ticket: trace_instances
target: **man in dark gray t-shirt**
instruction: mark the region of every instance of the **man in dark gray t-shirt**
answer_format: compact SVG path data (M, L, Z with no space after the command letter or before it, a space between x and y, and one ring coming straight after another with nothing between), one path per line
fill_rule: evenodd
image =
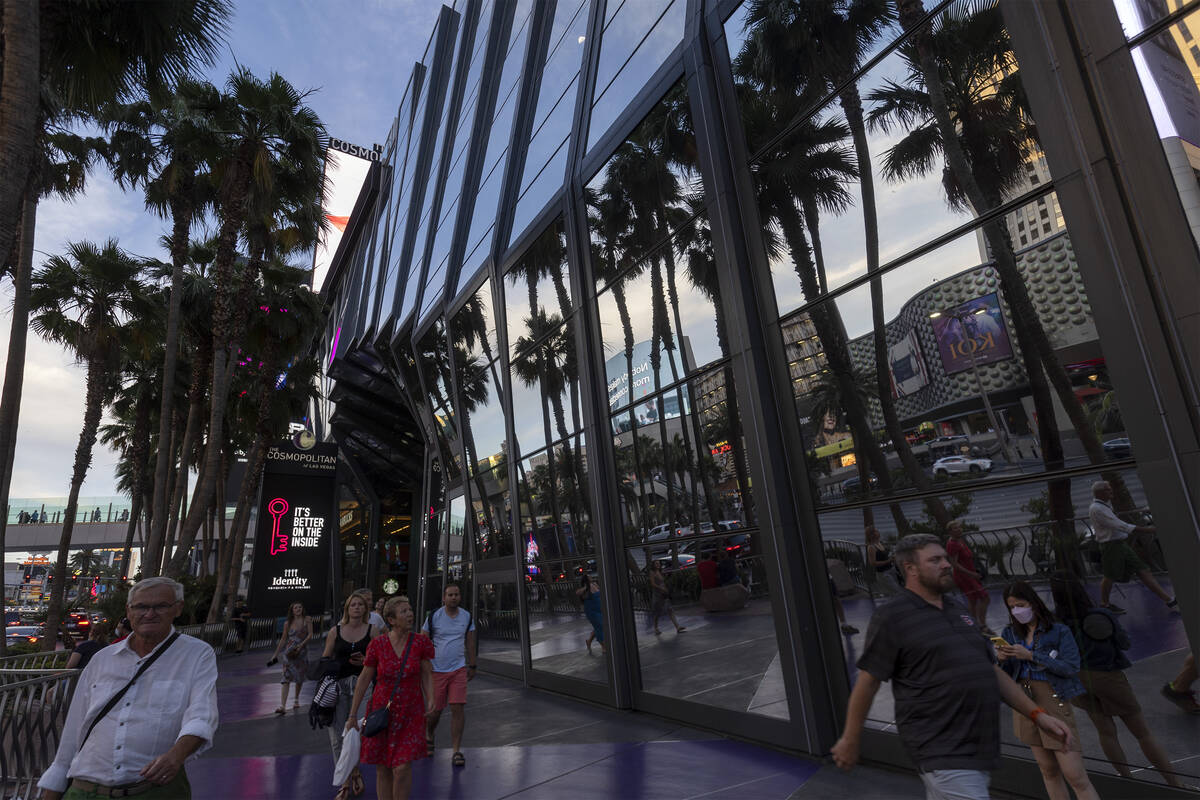
M905 577L905 591L876 611L869 625L863 654L857 663L859 674L849 701L845 731L833 749L834 761L848 771L858 760L861 731L873 699L882 681L891 681L895 703L895 716L901 741L919 769L928 800L987 800L989 773L999 762L999 701L1003 701L1021 713L1032 717L1040 728L1069 741L1068 726L1039 708L994 662L991 647L967 609L944 596L955 588L951 565L937 536L915 535L901 539L894 556Z

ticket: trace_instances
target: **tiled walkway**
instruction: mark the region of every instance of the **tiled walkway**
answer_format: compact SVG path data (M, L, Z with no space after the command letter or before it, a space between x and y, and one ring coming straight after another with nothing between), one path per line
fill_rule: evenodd
M681 798L777 800L846 797L904 800L924 797L916 777L863 768L848 776L818 762L727 739L643 714L610 710L527 688L507 680L482 675L471 684L465 752L468 766L455 770L450 764L448 720L439 728L436 756L415 764L413 797L473 800L643 798ZM304 707L279 718L272 713L279 701L278 668L266 669L264 654L221 658L218 688L221 722L215 747L188 767L195 797L233 800L333 798L333 763L326 731L312 731L307 720L307 700L313 687L306 684ZM367 798L375 797L373 768L366 768Z

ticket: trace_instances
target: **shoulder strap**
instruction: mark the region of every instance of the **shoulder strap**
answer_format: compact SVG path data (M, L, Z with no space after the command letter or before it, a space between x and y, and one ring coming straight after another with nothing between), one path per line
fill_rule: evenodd
M401 666L391 695L385 707L390 708L391 705L403 682L404 672L408 658L411 646L416 634L410 631L408 638L401 660Z
M146 672L149 668L179 637L180 633L176 630L167 640L163 646L145 661L125 686L116 693L106 704L91 722L76 752L80 751L97 724L115 707L141 675Z

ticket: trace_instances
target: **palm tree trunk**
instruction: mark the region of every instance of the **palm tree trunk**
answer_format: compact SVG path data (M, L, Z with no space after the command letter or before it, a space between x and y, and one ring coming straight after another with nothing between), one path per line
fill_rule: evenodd
M181 505L186 495L191 455L195 447L195 442L199 434L205 399L203 380L207 372L198 361L193 366L193 381L190 391L189 409L182 442L179 448L178 463L175 476L175 484L170 496L171 501L166 513L168 518L161 549L151 552L148 547L147 567L153 563L153 572L143 572L147 575L156 575L160 573L163 554L167 551L168 539L173 538L181 511Z
M838 385L839 398L853 436L856 452L865 457L870 468L875 474L882 490L889 493L892 487L890 472L884 455L870 424L868 409L859 394L859 389L847 343L840 333L844 330L839 313L833 303L815 305L809 314L821 342L828 366ZM806 296L816 296L817 284L814 267L799 215L793 205L785 203L780 206L777 217L790 250ZM909 532L909 525L898 503L890 503L889 508L901 537ZM863 485L864 491L870 487L868 483Z
M210 604L206 622L213 622L218 621L220 610L223 606L224 596L224 589L228 573L228 561L229 555L232 550L232 544L227 535L226 504L226 487L229 469L228 455L223 466L222 477L218 482L216 503L217 513L217 552L216 585L213 602Z
M87 368L85 414L76 450L69 493L65 511L54 573L55 577L48 606L46 628L47 632L58 632L64 618L69 552L76 514L80 489L89 469L103 408L105 379L103 366L90 358ZM52 633L42 640L42 650L52 650L56 645L56 636Z
M0 184L0 254L6 257L18 235L23 208L27 208L28 178L34 167L37 151L36 141L39 129L40 53L41 48L40 7L38 0L3 0L0 9L0 28L4 33L4 53L0 65L0 175L4 176Z
M162 443L170 442L171 424L174 418L174 393L175 377L178 367L183 274L187 259L192 211L190 199L195 183L194 170L181 162L179 182L172 200L173 229L171 241L172 265L171 285L167 319L161 404L160 409L158 441ZM167 526L168 476L173 453L170 448L160 446L155 463L153 496L154 500L151 515L154 522L151 532L151 548L157 552L162 546Z
M3 389L0 393L0 513L0 554L5 553L7 513L18 429L26 353L37 203L35 198L27 197L23 203L18 253L14 275L14 294L12 310L12 321ZM0 597L4 597L3 575L0 575ZM0 656L5 654L5 643L0 641Z
M133 541L140 516L142 512L143 498L142 493L134 491L132 499L132 504L122 554L122 569L125 577L132 577L132 573L129 568Z

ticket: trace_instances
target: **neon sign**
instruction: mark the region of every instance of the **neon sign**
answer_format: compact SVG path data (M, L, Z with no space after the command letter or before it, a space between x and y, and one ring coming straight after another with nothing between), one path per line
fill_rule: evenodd
M277 497L268 503L267 510L272 516L272 530L269 553L273 556L286 551L289 543L289 537L287 533L280 533L280 522L283 515L288 511L289 505L285 499Z

